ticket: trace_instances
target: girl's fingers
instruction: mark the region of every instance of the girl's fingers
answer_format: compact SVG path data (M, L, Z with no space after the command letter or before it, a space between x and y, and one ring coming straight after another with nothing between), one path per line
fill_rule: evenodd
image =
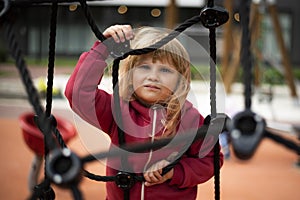
M162 177L159 171L153 171L155 172L151 172L153 173L153 177L155 177L155 182L160 181L161 181Z
M103 33L103 35L107 38L112 37L116 43L123 42L125 42L125 40L129 40L133 39L134 36L132 28L130 25L115 25L106 29Z
M117 42L122 41L120 42L125 42L125 36L123 31L123 27L118 25L119 26L112 27L115 29L113 29L115 33L114 37L115 35L114 39L117 39L117 41L115 40Z
M123 32L119 30L120 29L115 26L112 26L108 28L108 30L107 28L103 34L106 38L112 37L116 43L119 43L120 41L120 37L124 37L122 36Z
M165 160L161 160L163 161L158 162L150 167L144 174L145 181L146 181L145 185L148 186L150 186L161 183L168 179L163 176L162 175L162 171L163 167L167 166L169 163L169 162Z
M163 177L161 175L158 171L153 171L155 172L148 172L144 174L144 177L147 182L152 183L158 182L162 180Z
M149 173L144 173L144 177L146 182L151 182L151 177L150 179Z
M126 39L129 40L133 39L134 37L134 33L131 26L129 25L123 25L123 29L122 30L124 34Z
M148 172L144 174L144 179L145 177L146 182L153 183L151 182L156 182L157 180L152 172Z

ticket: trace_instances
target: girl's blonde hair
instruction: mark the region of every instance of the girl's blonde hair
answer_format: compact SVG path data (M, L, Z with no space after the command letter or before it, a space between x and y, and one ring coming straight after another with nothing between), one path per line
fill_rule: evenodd
M174 39L169 42L158 49L154 51L144 55L133 55L129 56L124 60L122 61L120 71L120 96L123 100L127 101L136 100L137 98L134 93L133 89L132 80L132 70L136 65L142 59L146 56L152 56L154 62L156 60L165 61L173 65L181 76L179 76L177 87L171 96L162 104L166 105L167 114L166 118L165 129L163 136L170 136L176 133L176 128L180 119L181 111L181 107L183 106L187 96L190 89L190 59L188 54L186 50L182 45L177 39ZM159 41L163 38L169 34L167 32L151 27L142 27L137 29L135 33L135 38L132 40L130 45L132 49L139 49L147 47Z

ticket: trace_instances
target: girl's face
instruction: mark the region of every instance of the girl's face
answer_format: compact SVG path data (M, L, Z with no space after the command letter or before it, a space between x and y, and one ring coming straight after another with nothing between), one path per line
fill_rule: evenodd
M177 71L174 66L173 66L167 62L163 62L157 59L154 63L151 56L145 56L145 58L140 61L133 69L133 73L132 78L134 91L138 98L145 103L150 104L163 102L175 91L178 81L179 77L179 73Z

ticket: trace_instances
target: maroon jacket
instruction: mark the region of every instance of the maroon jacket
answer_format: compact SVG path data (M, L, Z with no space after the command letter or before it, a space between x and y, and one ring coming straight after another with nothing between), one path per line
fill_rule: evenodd
M118 137L117 124L114 114L113 97L112 95L98 88L100 82L104 71L107 65L105 61L108 55L106 51L106 47L100 42L96 42L90 51L82 54L66 86L65 94L72 108L81 118L100 129L109 135L112 142L112 146L118 146ZM145 187L144 192L145 199L157 200L162 199L196 199L197 193L197 184L203 183L210 179L214 174L213 153L213 143L204 145L210 147L201 152L201 147L202 141L192 142L192 137L184 143L190 143L179 161L174 167L174 174L172 179L160 184L149 187ZM161 135L162 133L165 114L165 108L161 106L154 106L150 108L145 107L137 101L125 102L121 101L122 119L124 126L125 138L126 144L137 142L144 142ZM132 153L127 157L127 161L130 167L128 171L142 175L143 171L155 163L166 158L173 152L178 152L183 145L177 145L171 146L172 142L164 148L152 152L138 153ZM182 107L182 113L177 135L184 134L191 129L197 129L202 125L204 120L200 113L193 106L190 102L186 101ZM123 199L123 191L113 182L107 182L107 199L112 200ZM107 159L107 176L116 175L122 164L119 159ZM137 181L130 191L130 199L141 199L142 183ZM223 161L223 156L220 152L220 164L222 167Z

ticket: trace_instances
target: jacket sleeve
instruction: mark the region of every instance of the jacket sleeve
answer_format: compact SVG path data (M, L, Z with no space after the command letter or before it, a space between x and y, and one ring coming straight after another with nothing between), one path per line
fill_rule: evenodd
M88 52L84 52L80 57L76 66L67 83L65 91L65 95L68 100L72 110L76 113L83 119L94 126L101 129L105 132L109 131L112 121L111 102L111 95L102 90L98 89L98 86L103 76L104 70L107 65L105 61L107 55L106 48L101 42L96 42L92 48Z
M171 185L175 185L180 188L194 187L198 184L204 183L214 176L214 145L218 140L212 136L211 138L206 138L204 145L203 140L199 140L193 143L182 157L180 161L174 166L174 173L172 178L169 184ZM219 155L220 161L220 168L223 164L223 155L220 151ZM204 120L200 120L200 124L202 124Z

